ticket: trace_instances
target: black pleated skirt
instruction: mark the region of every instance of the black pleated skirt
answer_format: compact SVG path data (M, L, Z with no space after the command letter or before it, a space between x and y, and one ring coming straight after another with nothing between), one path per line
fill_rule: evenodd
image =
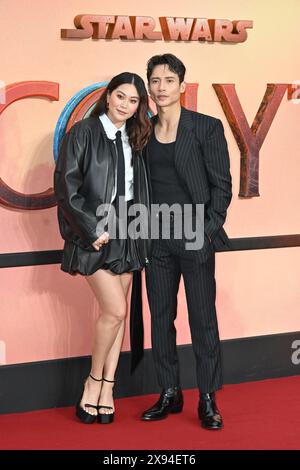
M99 269L109 270L116 274L121 274L126 272L130 272L144 269L139 257L136 240L128 237L124 239L119 238L110 239L109 243L102 246L99 251L95 251L86 250L71 242L65 240L61 269L66 272L72 275L81 274L86 276L94 273ZM133 219L127 216L127 225ZM127 202L127 212L129 207L133 201Z

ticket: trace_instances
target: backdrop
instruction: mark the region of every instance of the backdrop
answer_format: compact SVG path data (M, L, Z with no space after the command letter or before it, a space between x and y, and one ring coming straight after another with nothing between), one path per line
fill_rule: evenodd
M300 197L299 131L300 105L284 96L260 152L260 196L246 199L239 197L240 167L240 151L212 84L234 84L250 127L258 110L268 83L292 83L299 78L299 54L300 44L299 27L300 5L298 0L274 1L215 0L211 2L166 0L149 2L142 0L100 2L96 0L43 0L0 0L1 60L0 78L2 86L23 81L42 80L59 83L59 100L34 97L16 101L0 115L0 177L15 191L31 194L41 192L53 187L54 158L52 145L56 123L66 103L80 90L94 83L106 81L121 71L134 71L146 79L146 61L151 55L169 52L181 57L187 68L186 82L199 84L197 94L197 111L222 119L229 148L233 181L233 196L225 227L230 238L296 234L300 233L299 201ZM10 364L86 355L90 355L93 325L98 313L98 307L85 280L79 276L73 277L61 272L58 263L53 265L0 268L1 313L0 334L0 364ZM221 340L300 330L299 310L300 300L299 275L300 247L229 252L216 254L217 308ZM238 20L253 20L253 28L248 30L247 41L240 43L210 42L83 39L69 40L61 38L61 29L74 29L73 18L79 14L152 16L160 29L158 17L165 16ZM36 211L12 209L2 204L0 208L0 254L62 249L63 242L59 234L55 207ZM183 284L181 285L177 320L178 344L190 344L190 339ZM150 317L144 288L145 347L150 347ZM122 350L129 350L128 328Z

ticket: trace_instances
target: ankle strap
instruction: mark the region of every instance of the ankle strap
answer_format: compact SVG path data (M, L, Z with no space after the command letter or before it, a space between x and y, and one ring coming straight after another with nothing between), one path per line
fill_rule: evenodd
M110 380L103 378L102 380L109 383L115 383L115 380Z
M89 373L89 377L93 379L95 381L100 382L105 379L102 379L104 378L98 379L94 377L90 374Z

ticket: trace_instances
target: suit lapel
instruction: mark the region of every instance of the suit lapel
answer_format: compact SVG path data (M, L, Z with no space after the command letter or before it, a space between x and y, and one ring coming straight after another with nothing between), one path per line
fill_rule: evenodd
M192 135L193 124L191 115L190 111L182 107L181 109L181 113L177 131L175 149L175 166L178 172L181 173L186 161L189 156L193 140Z

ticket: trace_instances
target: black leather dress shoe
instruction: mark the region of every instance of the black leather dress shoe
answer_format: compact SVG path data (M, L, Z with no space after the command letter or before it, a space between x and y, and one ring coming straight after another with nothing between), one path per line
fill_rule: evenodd
M160 420L165 418L171 413L178 413L182 411L183 405L183 395L180 387L171 387L173 388L164 389L161 394L159 399L152 407L147 410L142 414L141 419L147 421L151 421Z
M198 410L198 415L201 422L203 428L211 430L217 430L223 428L223 423L221 415L217 407L215 399L215 393L203 393L205 394L200 394L200 398Z

